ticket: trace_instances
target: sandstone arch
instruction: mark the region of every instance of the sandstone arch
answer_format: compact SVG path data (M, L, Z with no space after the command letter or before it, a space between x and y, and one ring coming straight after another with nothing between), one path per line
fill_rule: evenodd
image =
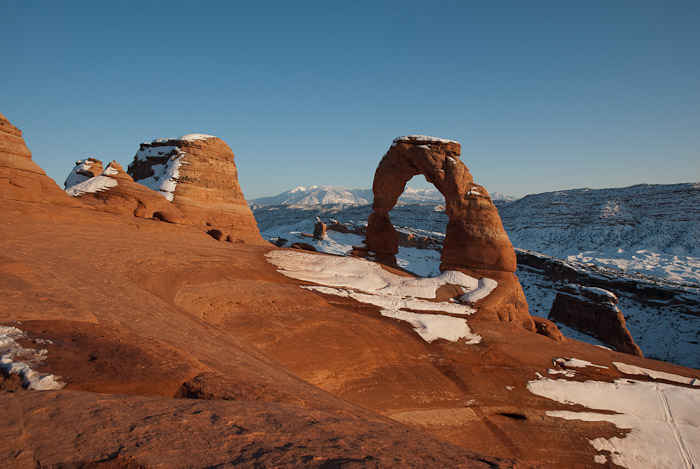
M366 244L380 262L394 263L398 250L398 235L390 220L389 213L404 190L407 182L416 175L422 175L444 195L448 219L441 259L440 271L459 270L477 278L490 278L499 281L499 287L490 295L479 303L479 311L488 316L496 316L500 319L521 322L529 329L534 329L525 298L515 273L516 267L516 256L497 211L485 189L475 183L466 165L459 158L462 149L458 142L425 136L413 135L397 138L379 163L373 182L373 211L368 220Z

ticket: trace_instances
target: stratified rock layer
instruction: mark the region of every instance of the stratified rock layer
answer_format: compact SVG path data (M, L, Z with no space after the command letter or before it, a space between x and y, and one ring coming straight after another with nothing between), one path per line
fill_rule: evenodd
M642 350L638 347L626 326L626 322L622 313L617 306L618 300L614 293L598 288L588 287L572 284L568 284L561 288L556 297L549 315L550 320L558 321L576 329L586 334L591 335L614 347L618 351L643 357Z
M122 215L132 215L139 218L153 218L174 223L188 224L185 218L177 207L172 204L160 194L134 181L117 162L111 161L103 171L82 182L67 188L67 192L95 210ZM102 162L92 158L91 169L102 168ZM76 168L85 165L84 161L77 161ZM71 175L80 173L75 168Z
M421 174L445 196L446 212L449 219L442 253L440 270L459 270L477 278L487 277L496 280L499 284L497 290L479 303L479 312L503 320L519 322L529 329L534 331L534 325L528 311L527 303L518 280L514 273L516 266L515 252L503 227L497 210L485 189L475 183L466 165L459 158L462 149L458 142L430 137L417 135L396 138L378 166L373 183L374 202L367 228L367 245L380 261L394 263L399 244L398 235L390 220L389 211L394 207L406 184L412 177Z
M170 200L192 224L210 230L219 230L222 234L222 238L234 242L262 242L255 219L241 191L234 159L234 155L227 143L216 137L199 134L190 134L177 139L157 139L150 143L143 143L133 161L128 168L128 172L134 180L160 192Z
M22 137L22 131L15 127L0 113L0 198L19 201L38 203L49 203L70 206L79 205L65 194L58 186L31 158L31 154Z

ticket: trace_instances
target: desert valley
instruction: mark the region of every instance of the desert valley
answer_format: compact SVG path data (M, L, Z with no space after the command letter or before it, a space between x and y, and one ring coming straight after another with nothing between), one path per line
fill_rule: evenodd
M82 155L61 188L34 162L20 130L0 114L0 416L0 467L122 468L191 467L697 467L700 462L700 295L698 183L538 194L515 200L492 197L470 172L459 142L421 135L387 136L387 153L378 159L373 189L292 199L320 188L299 188L277 199L245 201L231 147L218 137L199 133L141 143L127 168ZM406 182L422 176L440 192L408 190Z

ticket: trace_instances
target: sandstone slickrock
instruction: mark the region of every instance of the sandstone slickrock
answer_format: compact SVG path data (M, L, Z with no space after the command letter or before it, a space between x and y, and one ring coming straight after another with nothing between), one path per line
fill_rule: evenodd
M118 163L111 161L103 171L67 188L66 192L96 210L111 213L125 215L132 215L139 218L154 218L173 223L187 224L187 221L178 208L165 199L162 195L140 184L134 182ZM73 180L70 176L74 174L80 174L81 168L86 165L83 160L79 160L67 181ZM102 162L91 158L90 170L95 171L102 168Z
M567 284L560 289L556 297L549 314L549 319L563 323L584 333L595 337L610 345L620 352L636 355L643 356L642 352L627 329L624 317L617 305L618 301L617 297L612 293L603 289L572 284Z
M458 270L477 278L491 278L498 282L498 288L478 305L481 316L520 323L529 330L535 330L522 289L514 273L516 269L516 256L496 209L485 189L475 183L467 167L460 159L461 147L458 142L420 135L397 137L380 162L375 174L373 185L374 201L367 228L367 245L379 261L395 264L395 255L398 251L399 237L390 220L389 212L396 204L408 181L416 175L422 175L444 195L448 220L444 244L442 251L440 270Z
M5 199L37 203L47 203L68 206L80 206L77 202L68 197L60 188L31 158L31 154L22 137L22 131L11 124L7 118L0 114L0 198Z
M254 217L246 202L239 185L237 171L234 161L234 155L229 146L219 138L202 134L189 134L177 139L157 139L149 143L142 143L139 150L127 170L135 181L162 193L193 224L207 230L215 229L221 232L223 238L233 242L244 242L263 243Z

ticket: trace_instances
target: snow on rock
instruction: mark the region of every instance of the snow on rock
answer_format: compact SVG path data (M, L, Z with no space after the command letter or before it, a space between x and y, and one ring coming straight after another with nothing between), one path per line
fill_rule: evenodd
M152 176L138 180L137 182L163 195L167 200L172 201L174 197L174 194L180 175L179 169L183 163L184 152L177 147L163 146L165 147L150 147L139 151L136 156L136 160L147 161L148 156L166 156L170 155L164 163L151 166L153 172ZM162 154L160 149L169 149ZM158 154L150 155L154 152Z
M630 375L639 375L646 376L655 380L659 379L669 381L676 382L693 386L700 386L700 381L696 378L691 378L665 372L658 371L627 364L620 362L613 362L613 365L622 373Z
M67 177L64 183L64 188L67 189L75 185L85 181L94 176L93 172L93 168L97 166L101 167L101 163L97 160L93 158L89 158L87 159L77 160L74 167Z
M444 139L430 136L422 135L406 135L404 136L400 136L394 139L392 143L407 142L428 142L448 144L459 144L459 142L452 140Z
M64 192L73 197L79 196L86 193L92 193L107 190L118 185L118 181L105 175L103 174L86 180L67 188Z
M26 338L26 334L18 328L7 326L0 326L0 368L11 374L18 374L22 379L23 386L27 389L38 390L49 390L60 389L64 387L65 383L60 382L59 377L50 374L37 372L31 369L30 365L36 365L41 363L46 357L47 351L44 349L37 351L33 349L21 347L16 340Z
M422 314L397 310L382 310L381 315L408 322L413 326L415 331L427 342L430 343L438 339L443 339L454 342L465 338L464 344L475 344L480 342L480 336L473 334L467 324L466 320L449 316L437 314Z
M619 428L631 430L622 438L598 438L588 441L600 454L596 458L596 462L607 455L614 464L629 468L666 468L671 467L694 468L700 459L700 412L700 393L697 389L660 383L638 381L626 379L617 379L612 383L588 380L583 382L547 378L540 376L536 380L530 381L526 387L533 393L569 405L581 405L593 410L614 411L614 414L594 412L546 411L547 416L571 420L611 422Z
M268 261L275 265L281 273L289 277L321 284L327 286L305 286L304 288L322 293L351 298L357 301L378 306L384 316L409 322L424 340L431 342L439 338L451 341L466 339L465 343L478 343L481 337L471 332L465 319L436 314L423 314L404 310L440 312L462 315L474 314L475 310L470 307L456 303L430 301L426 299L436 297L436 292L439 287L446 284L459 285L468 290L475 290L479 288L479 281L460 272L448 271L434 278L416 278L400 276L386 271L377 264L363 259L327 256L288 251L272 251L267 254Z
M181 136L178 140L184 141L188 141L203 140L211 138L218 138L216 137L211 135L198 133L191 133L193 134L188 134Z
M600 365L597 365L585 360L574 358L569 358L559 357L561 358L556 358L552 361L557 365L562 366L566 368L574 367L576 368L595 367L604 369L608 369L608 367Z
M173 145L153 146L146 146L150 144L146 143L145 142L135 156L138 161L146 161L150 158L157 157L157 158L166 157L177 155L180 151L179 147ZM161 143L171 141L171 139L156 139L151 143Z
M477 280L459 271L445 271L436 277L418 278L402 276L386 271L377 264L363 259L323 256L298 252L280 251L273 251L267 254L268 259L279 268L282 273L290 277L330 286L351 288L369 293L375 293L385 296L396 296L420 298L435 298L437 289L443 285L450 284L461 286L466 290L465 295L471 293L480 298L486 297L498 282L488 279Z
M498 282L495 280L487 278L483 278L478 280L478 284L477 288L467 292L459 298L461 303L468 304L473 304L482 299L486 297L498 286Z

